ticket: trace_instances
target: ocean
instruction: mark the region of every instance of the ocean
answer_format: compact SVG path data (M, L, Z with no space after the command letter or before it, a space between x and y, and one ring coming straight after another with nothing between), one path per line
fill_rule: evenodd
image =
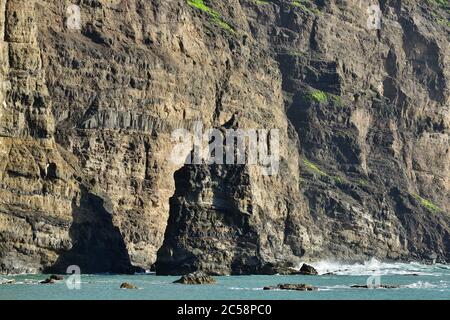
M154 274L118 275L101 274L95 275L81 275L80 289L75 289L63 280L53 284L39 284L47 275L32 275L0 276L0 299L5 300L166 300L280 300L423 300L450 300L450 265L439 264L427 265L416 263L382 263L373 259L365 263L349 265L327 262L313 264L319 272L319 276L305 276L301 275L289 276L231 276L215 277L217 284L211 285L190 285L172 284L180 277L172 276L158 276ZM286 283L303 283L316 286L319 290L307 292L274 290L262 290L266 286L274 286ZM369 280L369 284L395 285L400 287L391 289L376 288L370 289L350 287L354 285L366 285ZM136 290L119 289L122 282L132 283L139 288Z

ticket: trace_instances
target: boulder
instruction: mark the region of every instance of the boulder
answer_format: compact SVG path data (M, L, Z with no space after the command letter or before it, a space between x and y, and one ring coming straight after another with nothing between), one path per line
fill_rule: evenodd
M310 285L304 284L279 284L276 286L269 286L262 288L265 290L284 290L303 291L317 291L318 289L319 288Z
M300 274L305 275L318 275L318 273L315 268L309 265L305 264L303 264L300 270Z
M292 265L288 264L278 264L268 263L262 268L260 273L266 275L277 275L275 274L282 275L295 275L300 274L300 271L294 268Z
M135 285L128 283L122 283L120 287L122 289L138 289Z
M40 282L42 284L52 284L56 283L56 282L64 279L64 277L59 275L53 275L55 274L51 275L50 276L50 277Z
M15 282L15 280L14 279L10 279L2 280L0 278L0 285L9 284L14 284Z
M216 283L215 279L201 271L191 273L187 275L183 275L180 279L175 281L174 283L183 284L193 285L208 284L214 284Z
M57 282L53 279L49 278L48 278L40 282L42 284L53 284Z

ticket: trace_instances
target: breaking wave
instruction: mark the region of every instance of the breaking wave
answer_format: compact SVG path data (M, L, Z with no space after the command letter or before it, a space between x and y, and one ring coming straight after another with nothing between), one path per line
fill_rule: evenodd
M413 262L408 263L390 262L381 262L374 258L362 263L349 264L324 260L313 264L319 274L324 274L329 273L338 275L369 276L374 274L385 275L417 275L440 276L444 273L449 273L450 269L450 265L439 264L429 265Z
M442 280L436 283L432 283L425 281L420 281L407 285L406 285L403 287L414 289L431 289L435 288L442 289L446 289L450 288L450 282Z

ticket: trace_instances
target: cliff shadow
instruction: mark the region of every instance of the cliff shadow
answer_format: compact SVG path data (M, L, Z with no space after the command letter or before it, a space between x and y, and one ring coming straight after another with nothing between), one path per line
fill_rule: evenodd
M66 273L68 266L75 265L79 266L82 273L86 274L99 273L114 273L129 274L138 271L142 271L139 268L132 266L125 243L118 227L114 226L111 214L105 207L105 200L82 187L81 194L79 202L73 201L72 208L73 221L69 230L69 234L72 241L72 247L67 251L60 252L57 261L50 267L44 269L44 273Z

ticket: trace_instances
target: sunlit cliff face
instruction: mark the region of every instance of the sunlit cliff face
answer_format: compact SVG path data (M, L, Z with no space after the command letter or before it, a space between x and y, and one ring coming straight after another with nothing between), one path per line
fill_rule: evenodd
M263 1L143 1L139 0L85 1L81 4L56 1L0 0L0 247L0 272L66 271L68 265L78 265L82 272L128 272L156 267L158 272L166 274L200 270L213 274L262 273L269 266L291 266L303 261L330 259L353 261L375 257L379 259L448 261L450 249L450 160L449 51L448 6L432 1ZM276 174L268 175L246 162L237 164L175 163L170 159L176 144L172 133L181 129L191 132L198 121L207 129L277 130L279 162ZM245 154L252 153L252 144L245 144ZM276 147L267 142L268 151Z

